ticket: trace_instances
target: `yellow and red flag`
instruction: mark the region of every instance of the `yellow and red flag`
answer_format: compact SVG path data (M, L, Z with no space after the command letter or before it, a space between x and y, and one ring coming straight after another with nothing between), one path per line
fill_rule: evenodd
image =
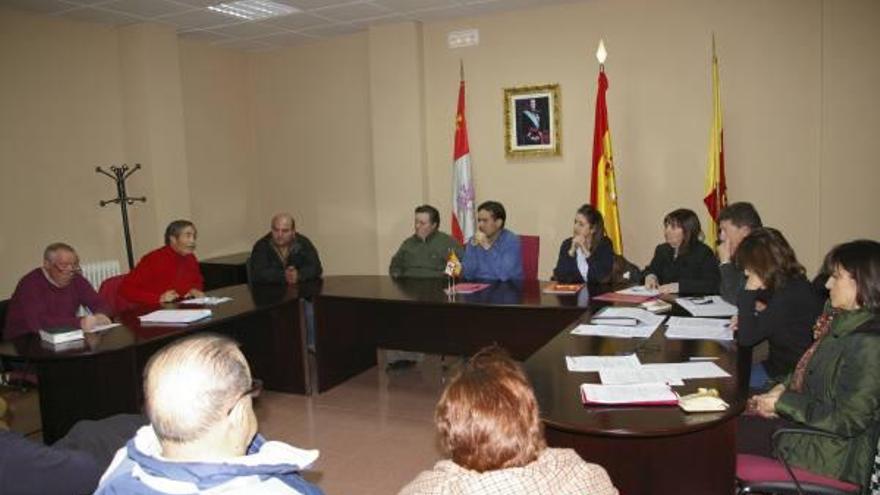
M612 242L615 253L622 254L623 248L619 217L611 140L606 101L606 92L608 88L608 82L603 67L600 66L596 104L591 179L590 203L603 215L606 232Z
M472 177L467 128L465 117L465 83L462 65L457 108L454 147L452 215L451 226L452 236L462 244L473 236L475 232L475 196Z
M727 198L724 153L722 108L720 95L718 61L715 52L715 45L713 36L712 53L712 76L713 116L709 144L709 152L705 188L705 194L703 201L706 206L709 218L705 230L707 243L714 251L716 244L718 215L723 208L727 206Z

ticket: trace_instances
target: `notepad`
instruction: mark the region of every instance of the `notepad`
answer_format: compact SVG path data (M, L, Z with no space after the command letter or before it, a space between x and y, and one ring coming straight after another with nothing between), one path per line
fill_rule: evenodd
M182 325L192 323L210 317L213 312L209 309L177 309L173 310L158 310L139 317L142 324L149 325Z
M674 406L678 404L678 398L669 385L662 383L651 383L647 384L623 385L581 384L580 389L582 402L586 405L627 405L650 406Z
M728 341L733 340L733 334L727 319L697 318L671 317L667 322L666 337L670 339L695 339L718 340Z
M82 330L78 328L70 328L65 327L61 328L48 328L39 330L39 334L42 340L52 344L61 344L67 342L75 341L84 339L84 335Z
M649 289L642 285L640 286L633 286L626 289L616 291L615 294L628 295L643 296L647 296L654 297L659 296L660 292L656 289Z

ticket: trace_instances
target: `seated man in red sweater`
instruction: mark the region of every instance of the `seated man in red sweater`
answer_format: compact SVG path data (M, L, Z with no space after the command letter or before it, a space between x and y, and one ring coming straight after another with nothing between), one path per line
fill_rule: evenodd
M31 271L20 280L10 301L3 337L8 340L27 333L35 333L42 329L60 327L79 328L90 330L96 326L110 323L108 306L98 295L87 280L79 272L79 258L74 249L68 244L57 242L45 247L42 266ZM86 307L93 313L82 317L76 316L80 306Z
M203 280L197 260L193 253L196 246L197 231L193 223L187 220L176 220L169 224L165 232L165 246L143 256L137 265L124 279L120 288L120 295L129 302L148 305L170 302L183 298L203 296Z

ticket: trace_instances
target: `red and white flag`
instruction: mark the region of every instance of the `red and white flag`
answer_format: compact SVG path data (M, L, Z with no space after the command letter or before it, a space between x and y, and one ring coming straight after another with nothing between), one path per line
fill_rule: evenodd
M475 196L472 177L467 130L465 115L465 84L462 73L458 98L454 150L453 179L452 224L452 236L462 244L473 236L475 232Z

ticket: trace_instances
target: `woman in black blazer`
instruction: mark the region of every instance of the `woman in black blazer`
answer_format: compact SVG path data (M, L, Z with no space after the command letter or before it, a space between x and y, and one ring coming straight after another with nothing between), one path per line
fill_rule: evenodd
M762 389L771 381L777 381L793 371L799 359L812 343L812 327L822 309L822 305L789 243L777 229L761 228L752 231L741 243L735 254L737 264L744 268L747 278L744 290L740 291L737 298L738 314L732 325L736 331L736 338L740 346L751 347L764 341L769 340L769 356L767 360L752 366L750 389Z
M584 204L577 211L574 218L573 237L567 239L561 243L557 262L553 275L555 280L562 283L598 283L607 282L611 275L614 258L612 243L605 233L604 220L600 212L588 204Z
M666 242L657 246L652 261L646 269L645 286L650 289L658 289L662 293L701 294L717 294L719 290L720 276L717 259L711 249L702 242L703 236L698 216L690 209L678 209L668 213L664 219L664 234Z

